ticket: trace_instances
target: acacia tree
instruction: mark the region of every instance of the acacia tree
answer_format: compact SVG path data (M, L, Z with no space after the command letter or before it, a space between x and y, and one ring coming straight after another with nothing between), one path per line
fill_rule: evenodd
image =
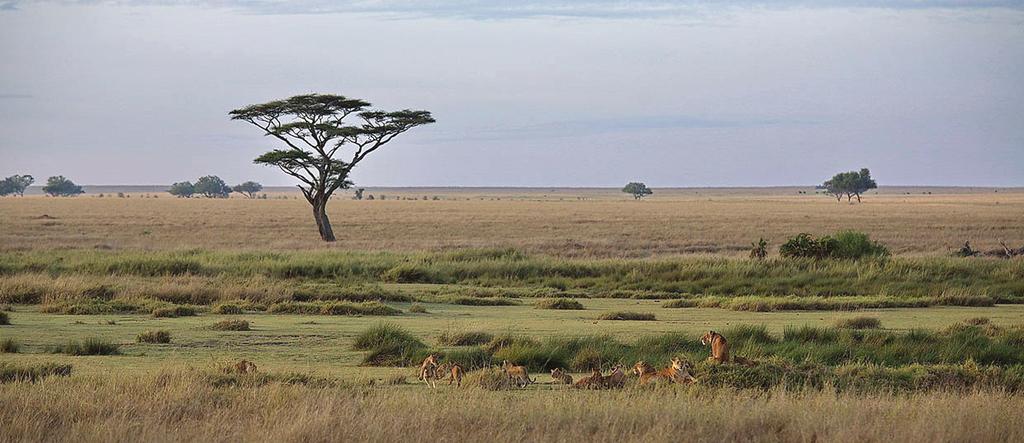
M826 193L835 196L839 202L844 195L850 202L854 196L861 202L861 195L866 191L877 188L877 184L870 174L869 169L863 168L859 171L852 171L839 173L823 183L823 187Z
M370 103L362 100L327 94L306 94L229 111L231 118L249 123L285 145L283 149L275 149L255 158L254 163L274 166L300 181L298 187L311 205L321 238L325 241L335 241L335 236L326 212L326 205L335 190L349 188L353 184L348 178L352 169L368 155L414 127L435 122L428 110L405 110L390 112L369 109Z
M180 198L191 198L195 192L195 188L193 184L188 181L183 182L179 182L172 184L168 191L170 194Z
M0 181L0 196L5 196L11 194L15 194L19 196L23 196L25 191L34 181L33 175L13 175Z
M632 194L635 200L641 200L644 196L653 194L653 191L648 188L644 183L640 182L631 182L626 185L622 190L622 192Z
M52 176L48 178L47 183L42 189L44 193L54 197L62 196L64 197L73 196L84 193L84 191L81 186L77 185L69 179L63 176Z
M232 188L225 183L222 179L217 176L210 175L208 176L200 177L193 186L194 193L201 194L208 198L227 198L232 191Z
M241 184L235 186L231 189L236 193L240 193L247 196L248 198L253 199L256 197L256 193L262 191L263 187L260 183L252 181L248 181Z

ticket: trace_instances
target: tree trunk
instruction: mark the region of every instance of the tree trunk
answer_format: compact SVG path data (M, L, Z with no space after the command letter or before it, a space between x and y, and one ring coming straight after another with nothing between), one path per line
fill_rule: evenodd
M313 214L316 221L321 238L325 241L330 242L336 241L330 221L326 213L326 200L324 201L315 201L313 204Z

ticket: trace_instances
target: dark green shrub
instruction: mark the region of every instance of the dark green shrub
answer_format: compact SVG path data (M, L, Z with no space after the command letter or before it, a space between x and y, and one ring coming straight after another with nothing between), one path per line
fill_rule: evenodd
M858 316L856 317L837 320L836 325L837 328L850 329L876 329L881 327L881 322L877 317Z
M103 340L99 338L87 338L81 341L77 341L71 340L62 345L53 346L49 348L50 353L62 353L75 356L96 355L115 355L120 354L119 349L120 345Z
M45 363L28 365L21 365L10 362L0 362L0 383L17 382L35 382L49 376L69 376L72 371L72 366L68 364Z
M841 231L832 236L824 236L816 239L810 234L802 233L787 240L780 248L780 256L790 258L807 258L822 259L826 258L839 259L856 259L876 257L886 257L891 254L885 246L871 240L867 234L854 231Z
M389 323L381 323L365 330L356 336L352 349L369 352L364 358L363 364L374 366L407 366L414 363L420 363L416 360L426 349L426 345L421 341L413 336L403 328L397 325Z
M438 344L444 346L469 346L486 344L493 340L493 335L485 332L460 332L444 331L438 338Z
M150 331L144 331L137 336L137 342L142 343L167 344L171 342L171 334L165 330L152 330Z
M240 319L226 319L213 324L210 328L214 330L223 331L250 331L250 324L248 321Z
M656 316L651 313L641 313L626 311L618 311L616 312L610 312L602 314L596 319L601 320L624 320L647 321L656 321Z
M789 239L780 246L779 252L782 257L791 258L823 258L827 256L827 251L821 243L810 234L806 233L801 233Z
M533 306L538 309L567 310L582 310L586 308L577 300L566 298L558 298L554 299L539 300Z
M11 338L7 338L0 340L0 353L16 353L20 352L20 343L15 340Z

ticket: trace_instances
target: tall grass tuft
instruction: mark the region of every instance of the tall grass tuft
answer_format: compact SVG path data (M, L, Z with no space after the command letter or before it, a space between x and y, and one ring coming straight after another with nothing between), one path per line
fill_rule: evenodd
M835 326L842 329L877 329L881 327L881 320L875 317L862 316L853 317L837 320Z
M482 345L490 342L494 337L492 334L478 331L454 332L450 330L445 330L437 339L439 345L446 346L465 346Z
M163 330L149 330L141 333L136 337L136 341L139 343L166 344L171 342L171 335L169 331Z
M70 375L72 371L72 365L68 364L46 363L40 363L27 365L10 362L0 362L0 383L19 382L35 382L49 376L61 376L65 377Z
M11 338L5 338L0 341L0 353L20 353L20 343L15 340Z
M350 316L361 315L386 316L395 315L399 315L402 311L379 302L349 303L350 302L281 302L270 306L267 312L277 314L335 315L346 315Z
M116 355L120 354L119 345L99 338L87 338L80 341L71 340L61 345L53 346L49 348L50 353L61 353L76 356L99 355Z
M210 326L210 329L220 331L250 331L250 324L247 320L237 319L226 319L217 322Z
M567 310L581 310L585 309L582 303L576 300L568 298L556 298L554 299L546 299L535 302L534 307L538 309Z
M426 345L403 328L393 323L380 323L365 330L357 335L353 344L353 350L368 351L365 357L362 364L374 366L407 366L413 363L426 350Z
M645 321L655 321L656 317L655 314L649 313L640 313L628 311L617 311L615 312L610 312L602 314L596 318L599 320L622 320Z

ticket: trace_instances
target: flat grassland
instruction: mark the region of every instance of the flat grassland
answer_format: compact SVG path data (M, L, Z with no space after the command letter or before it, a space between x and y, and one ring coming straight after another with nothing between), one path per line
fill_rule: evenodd
M1024 246L1024 192L1016 189L884 189L851 206L797 187L765 190L667 189L640 203L614 190L372 189L373 202L339 198L328 207L340 241L329 245L319 242L308 206L293 193L271 193L267 199L175 199L153 192L57 199L33 196L0 200L0 441L270 441L400 440L419 435L436 440L555 441L687 440L694 441L1019 441L1024 409L1024 260L950 256L966 240L980 250ZM692 362L697 385L644 388L631 379L624 390L586 391L555 385L546 370L562 366L579 378L591 369L644 360L663 368L674 355ZM782 259L775 252L783 239L800 232L826 234L845 229L864 231L893 250L891 259L852 261ZM416 380L416 365L430 351L470 368L465 386L428 389ZM698 336L710 329L725 333L735 354L756 361L755 366L710 364ZM538 383L522 390L490 384L487 368L504 360L527 366ZM747 260L750 243L763 236L771 242L768 261ZM227 374L222 368L243 358L257 363L258 374ZM584 309L542 309L539 300L571 297ZM604 314L654 314L655 320L599 320ZM248 320L247 330L228 330L214 325L225 320ZM169 333L169 343L145 342L144 332ZM836 326L849 319L867 329Z

